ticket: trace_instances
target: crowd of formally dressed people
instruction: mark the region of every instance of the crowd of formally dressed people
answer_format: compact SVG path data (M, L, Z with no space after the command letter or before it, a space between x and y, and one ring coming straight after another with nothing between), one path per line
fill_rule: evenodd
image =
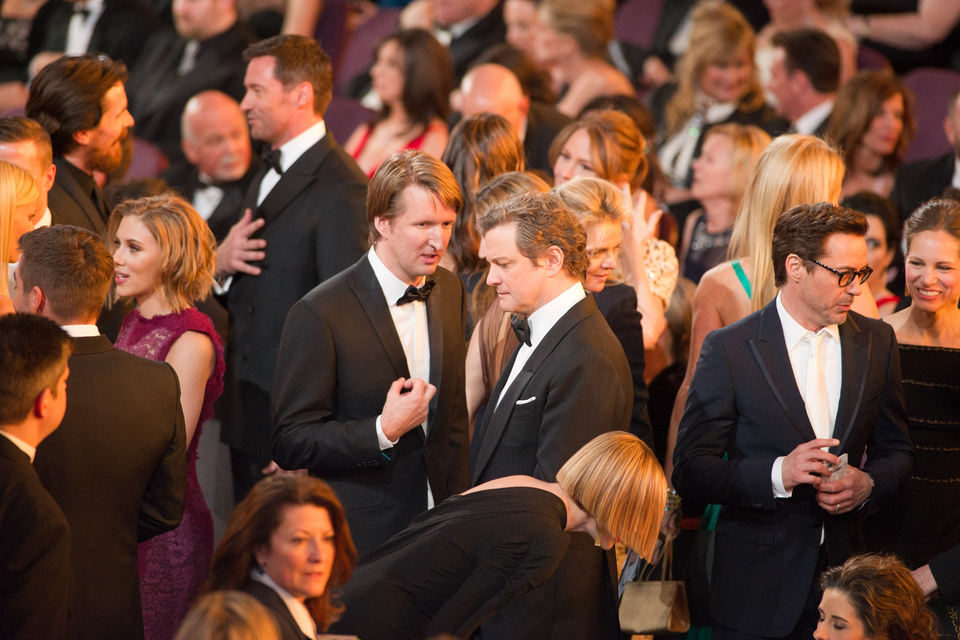
M618 574L639 560L656 576L673 547L693 622L688 637L922 640L956 636L960 599L960 382L960 86L941 107L949 153L906 163L923 101L904 81L906 71L933 64L960 72L960 9L950 0L876 3L821 0L675 0L649 4L656 34L648 48L621 38L643 0L428 0L340 3L330 0L1 0L0 5L0 506L0 638L358 638L617 639L628 633L618 611ZM202 432L213 424L227 448L234 509L219 540L197 471ZM344 78L343 40L370 53L366 70ZM365 27L387 17L392 28L367 43Z

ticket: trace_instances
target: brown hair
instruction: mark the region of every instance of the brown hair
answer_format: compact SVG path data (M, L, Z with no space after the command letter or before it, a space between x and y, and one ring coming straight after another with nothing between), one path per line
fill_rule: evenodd
M863 213L828 203L799 205L782 214L778 219L773 233L772 250L773 267L776 287L782 287L786 281L786 271L785 260L789 255L794 254L807 261L807 270L812 271L815 265L810 261L820 259L827 238L834 234L846 234L864 236L867 231L867 222Z
M588 112L579 119L569 124L558 133L549 149L549 162L554 166L564 146L573 134L581 130L585 131L589 137L594 169L598 177L614 182L621 176L626 176L632 189L639 188L646 176L647 164L645 153L646 141L632 118L624 113L609 109Z
M554 246L560 249L564 258L563 267L569 276L582 281L590 264L586 254L586 235L575 216L564 206L563 202L557 195L548 192L520 194L494 206L476 224L481 235L498 226L516 224L516 244L521 254L533 261L539 260L548 249Z
M108 294L115 272L114 260L99 236L85 229L68 225L56 225L34 230L23 235L20 240L21 256L19 271L24 291L30 291L35 286L39 288L48 301L50 312L54 318L63 323L79 322L98 317Z
M314 98L313 109L315 114L322 116L332 99L333 77L331 60L316 41L311 38L297 35L278 35L252 44L243 53L243 62L250 62L253 58L269 56L275 58L274 76L288 91L301 82L311 83Z
M939 637L934 616L926 606L923 593L912 577L910 571L895 557L888 555L867 554L850 558L842 566L830 568L821 575L820 584L823 590L835 589L846 596L863 625L865 637L887 640L935 640Z
M89 54L78 56L64 56L44 67L30 83L29 97L25 109L26 116L38 122L49 134L54 155L60 157L78 147L73 137L76 132L97 128L103 114L102 105L105 94L118 83L124 83L127 78L127 69L122 61L115 61L103 54Z
M455 212L459 212L464 204L458 183L449 168L435 157L428 153L416 150L407 150L392 154L380 164L370 183L367 193L366 210L371 243L375 243L380 236L375 226L375 218L390 220L403 213L402 194L407 187L416 186L429 192L443 204Z
M549 25L560 34L567 35L575 41L580 50L586 57L597 58L606 58L608 44L614 37L614 3L608 0L595 0L591 2L584 2L580 0L543 0L539 5L539 11Z
M477 253L479 241L475 231L475 194L489 180L501 173L524 170L524 150L516 132L506 119L498 115L486 113L480 113L461 120L453 130L441 159L450 167L463 193L464 205L455 223L448 250L454 259L458 273L468 273L476 271L481 267Z
M885 101L898 94L903 97L903 128L894 151L882 160L885 170L893 170L899 165L914 135L915 123L912 113L912 94L893 73L888 71L866 70L858 73L839 89L837 94L825 137L842 149L846 166L851 169L856 151L873 120L882 110Z
M107 245L111 247L115 244L117 231L122 218L133 215L145 226L159 246L161 254L158 288L164 301L175 311L182 311L206 296L210 290L216 265L215 240L212 232L206 223L186 200L170 192L156 196L152 196L121 202L114 210L110 217L106 234Z
M50 389L53 397L57 397L59 380L67 365L67 361L73 350L73 345L69 336L53 321L44 317L25 313L12 313L0 316L0 374L0 425L17 425L26 420L37 397L46 389Z
M11 143L30 142L34 144L43 169L48 168L52 163L52 147L50 135L37 121L24 117L5 117L0 119L0 143Z
M427 127L435 118L446 122L450 114L449 96L454 87L454 72L453 63L447 48L443 47L429 32L422 29L404 29L383 38L377 46L377 56L385 44L392 41L397 43L400 49L402 60L403 88L401 100L405 111L414 123ZM389 106L385 105L370 124L376 124L389 116Z
M924 203L912 213L905 223L905 236L908 253L913 239L917 234L926 231L944 231L960 241L960 202L950 199L933 199Z
M256 566L255 552L259 549L269 548L271 536L282 522L286 509L294 506L311 505L326 509L335 532L335 557L325 592L321 597L306 599L305 604L320 630L326 631L331 623L338 619L344 607L330 598L333 589L347 583L358 555L351 538L345 513L336 495L329 485L320 479L307 476L273 475L258 482L244 500L236 506L220 543L214 552L211 570L203 591L226 589L241 589L249 582L251 570Z

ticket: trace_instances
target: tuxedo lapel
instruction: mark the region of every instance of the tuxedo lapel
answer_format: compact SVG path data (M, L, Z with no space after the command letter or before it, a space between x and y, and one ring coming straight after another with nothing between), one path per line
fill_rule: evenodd
M861 331L853 316L848 314L848 319L839 328L840 335L842 368L841 373L841 391L833 434L834 438L840 440L840 444L832 450L836 455L843 451L848 437L851 433L858 414L871 364L871 360L873 332Z
M410 376L405 355L382 290L366 255L364 255L356 266L351 288L365 312L375 334L381 343L388 359L393 367L396 376L406 378Z
M430 426L429 433L433 432L432 421L435 417L438 406L443 375L443 319L442 296L446 293L440 289L441 285L437 283L436 287L426 301L427 317L427 326L430 354L430 369L429 382L435 386L438 390L431 399L429 406ZM432 276L427 280L433 280Z
M277 216L281 214L290 202L317 179L319 166L331 151L335 142L331 140L331 135L328 131L323 138L301 155L296 162L285 171L278 182L267 195L257 210L257 216L265 219L265 226L269 225ZM260 180L254 182L256 190L259 190Z
M106 231L106 221L91 199L67 168L58 166L56 181L68 196L75 201L77 205L90 223L90 228L100 235ZM65 163L70 161L63 159L60 161Z
M786 346L782 328L774 300L761 311L758 339L750 341L750 348L777 401L781 406L790 422L799 433L805 442L817 438L806 414L806 408L795 379Z

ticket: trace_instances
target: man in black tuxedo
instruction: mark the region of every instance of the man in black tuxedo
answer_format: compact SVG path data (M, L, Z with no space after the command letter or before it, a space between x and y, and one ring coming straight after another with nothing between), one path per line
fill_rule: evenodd
M480 64L470 70L464 77L460 85L461 99L461 114L464 118L478 113L487 112L503 116L513 127L523 143L527 169L539 170L552 177L553 168L549 160L549 149L558 132L573 120L549 105L532 101L525 93L516 75L506 67L496 64Z
M252 137L266 143L269 152L266 165L253 180L244 202L244 213L218 248L218 273L226 293L232 328L227 346L226 413L223 417L222 440L231 447L235 497L241 500L266 469L272 472L270 438L270 397L283 322L291 306L321 282L348 267L364 253L367 235L364 206L367 182L365 175L325 129L322 117L332 95L332 71L330 59L314 40L300 36L277 36L250 46L243 55L248 64L245 80L247 91L240 107L246 113Z
M180 144L181 134L180 119L188 100L202 91L216 89L238 100L242 97L244 68L242 53L252 40L249 30L238 19L234 0L176 0L171 7L175 30L163 30L152 36L145 46L137 65L131 68L130 80L127 85L131 111L137 120L133 131L137 136L153 143L174 163L182 160Z
M825 567L840 564L857 549L861 518L892 497L912 466L913 447L908 437L897 346L891 326L848 310L867 277L866 219L858 212L824 203L796 207L780 216L774 231L772 256L779 295L766 307L743 320L709 334L703 345L680 426L675 456L674 486L685 499L721 505L711 588L711 611L715 638L810 638L817 624L820 595L816 578ZM829 466L842 465L833 477Z
M428 508L468 487L468 436L464 385L466 296L460 278L438 266L446 250L462 197L452 171L436 158L420 151L408 151L385 159L372 180L366 211L374 246L353 266L313 290L291 309L283 329L274 388L273 458L284 468L303 468L331 483L345 507L353 539L362 558Z
M0 601L3 613L0 617L0 637L7 639L66 638L71 575L70 566L70 530L62 510L42 485L32 464L38 445L58 427L65 411L67 400L68 357L73 349L68 335L49 320L26 314L9 314L0 318L0 401L0 568Z
M812 27L803 27L791 30L777 32L772 40L774 54L767 89L774 96L777 114L790 121L791 132L822 137L832 111L835 94L840 84L840 52L834 38L823 31Z
M470 479L474 485L505 476L524 474L554 483L557 470L581 446L600 433L616 429L628 430L633 407L633 384L627 357L591 297L586 296L581 283L587 269L586 237L576 219L553 194L527 194L512 198L485 215L479 226L489 268L487 284L496 288L501 309L518 314L514 321L521 342L498 381L474 435L476 454ZM619 638L615 591L608 572L616 569L586 535L574 534L571 547L556 574L542 587L508 605L482 627L483 637L550 638Z
M100 54L60 58L43 69L32 81L25 114L40 123L50 136L56 169L55 182L47 197L55 224L72 224L103 235L109 214L101 190L92 177L94 171L108 173L119 167L123 158L123 142L134 121L128 110L124 85L127 75L126 66Z
M35 226L50 226L52 219L48 204L48 193L53 186L57 169L53 163L51 142L48 133L36 122L26 117L0 117L0 159L13 163L28 172L37 182L40 188L40 198L44 213Z
M68 638L143 638L143 629L137 569L137 543L178 526L182 515L186 477L186 442L177 375L168 364L146 360L115 349L95 325L114 274L113 260L100 239L87 230L61 225L31 231L20 238L21 257L15 277L14 304L18 311L40 314L60 324L73 338L73 354L68 361L72 375L68 393L69 403L60 429L38 447L36 468L41 480L63 510L73 532L72 565L74 577Z
M898 208L901 220L905 220L917 208L929 199L942 196L947 187L960 187L960 90L951 95L944 121L944 133L954 150L939 157L924 159L901 165L897 171L891 199Z

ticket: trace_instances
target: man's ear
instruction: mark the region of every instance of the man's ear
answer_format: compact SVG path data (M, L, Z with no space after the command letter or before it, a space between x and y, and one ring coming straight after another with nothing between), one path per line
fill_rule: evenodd
M807 272L805 260L796 254L790 253L785 260L786 274L787 280L796 282L800 280L803 274Z
M563 270L565 259L563 252L558 246L552 244L540 258L541 265L546 269L548 275L552 276L556 275Z
M300 107L309 107L312 111L315 97L312 84L308 82L302 82L295 88L296 98L296 104Z
M54 183L57 170L56 165L51 163L47 169L43 177L43 181L42 188L48 192L52 187Z
M73 133L72 138L78 145L83 146L88 146L90 139L90 130L81 130Z
M40 419L45 418L49 413L53 399L52 390L49 388L44 388L36 397L33 404L33 417Z
M530 106L531 100L528 95L524 94L521 99L519 106L520 111L524 117L528 117Z
M380 235L381 237L385 236L390 228L391 222L388 218L381 216L375 216L374 219L374 227Z

